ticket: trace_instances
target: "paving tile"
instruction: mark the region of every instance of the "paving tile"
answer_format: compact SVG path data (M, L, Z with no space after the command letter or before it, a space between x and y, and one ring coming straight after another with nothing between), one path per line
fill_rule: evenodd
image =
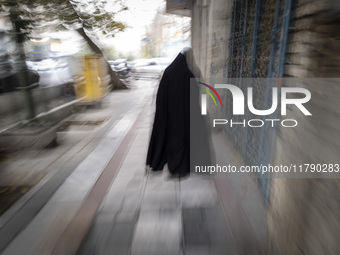
M181 254L182 233L181 214L180 210L160 210L156 211L141 211L138 222L136 228L132 245L131 254L134 255L176 255Z
M201 207L210 207L214 206L219 203L218 198L213 181L210 179L194 178L188 179L180 182L181 188L181 197L182 207L186 208Z
M181 191L181 195L182 205L184 208L201 207L213 206L217 204L218 204L218 198L216 193L215 190L205 190L196 189L194 190L187 190Z
M184 244L185 254L211 254L213 255L236 254L234 247L233 239L229 228L220 208L217 205L216 207L204 208L193 208L189 209L185 208L182 210L184 234Z
M148 191L144 193L144 194L141 207L141 211L146 211L165 210L173 210L178 209L180 205L177 196L176 191Z
M266 240L266 209L263 202L263 198L260 192L258 180L256 177L251 174L245 174L241 176L239 175L233 175L229 177L229 179L236 193L248 219L254 230L258 240Z
M138 212L128 213L124 213L122 212L117 215L117 217L113 223L112 231L111 232L106 245L103 252L104 255L115 254L129 254L132 244L133 236L138 216Z
M257 238L255 231L252 227L242 205L239 201L236 193L231 184L229 180L217 179L216 182L219 193L221 197L221 201L234 239L236 249L238 253L243 254L259 254L261 247L260 242Z
M141 197L141 192L137 190L132 190L134 191L122 191L119 193L115 194L115 196L112 196L108 198L106 198L102 205L101 210L102 211L106 213L114 213L122 211L125 212L133 212L138 210L139 205Z
M216 255L210 251L209 247L204 246L200 247L202 246L189 246L191 247L186 247L185 250L185 255Z
M113 223L115 216L116 218L116 214L110 214L100 213L94 222L90 230L81 245L77 252L77 255L96 255L103 254L106 245L108 241L108 239L113 227Z
M164 180L163 173L159 172L159 175L155 175L153 174L149 175L148 180L147 186L146 188L146 192L155 192L170 191L175 192L176 186L176 182L174 181L168 181Z
M210 242L210 238L207 231L205 218L204 217L204 213L202 208L191 208L189 209L183 209L182 212L183 227L184 237L184 241L185 249L190 248L196 247L209 248Z
M223 213L223 211L220 205L208 208L203 208L204 216L206 223L207 232L209 236L210 244L210 251L212 255L236 254L236 251L234 247L234 243L232 235L226 219Z

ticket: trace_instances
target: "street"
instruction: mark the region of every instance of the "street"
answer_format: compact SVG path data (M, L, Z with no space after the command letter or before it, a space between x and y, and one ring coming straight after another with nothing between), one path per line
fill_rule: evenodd
M67 128L59 129L56 147L37 151L33 150L15 155L1 166L1 185L17 185L31 187L29 191L3 214L0 219L0 249L4 255L15 254L143 254L261 254L261 241L265 232L265 225L261 226L264 219L264 210L251 204L256 199L261 200L261 195L254 196L258 190L254 180L245 178L240 179L213 175L192 174L186 179L169 179L167 169L160 172L146 172L145 163L148 144L153 121L155 97L159 80L140 80L131 82L129 90L114 91L104 99L100 107L91 107L75 114L68 121ZM239 161L233 151L228 154L228 160ZM250 206L254 214L249 216L243 210ZM245 195L244 188L246 184L248 191ZM235 198L242 195L242 201ZM86 125L86 123L96 123L96 125Z

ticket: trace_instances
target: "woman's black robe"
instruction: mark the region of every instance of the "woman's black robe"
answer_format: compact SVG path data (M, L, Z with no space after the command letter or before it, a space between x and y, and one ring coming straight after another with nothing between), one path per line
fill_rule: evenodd
M156 110L152 132L148 151L146 164L150 166L155 171L162 170L165 164L168 163L168 167L171 174L184 174L189 172L190 148L190 78L195 78L187 66L186 60L184 55L180 53L170 65L165 70L159 85L156 101Z
M153 128L149 145L146 164L150 166L153 171L157 171L162 170L166 162L171 174L187 175L197 164L204 165L209 164L210 160L209 146L207 130L199 109L198 96L198 88L195 82L189 82L194 76L188 67L185 56L180 53L170 65L165 70L159 85L156 101L156 111L154 121Z

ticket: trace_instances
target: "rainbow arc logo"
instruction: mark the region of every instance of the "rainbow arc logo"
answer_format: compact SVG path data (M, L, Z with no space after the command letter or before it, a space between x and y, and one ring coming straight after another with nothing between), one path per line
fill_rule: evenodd
M196 82L199 84L205 87L207 87L206 88L203 88L199 86L199 90L200 89L208 94L213 100L215 105L217 106L217 102L216 102L215 98L212 93L208 90L209 89L216 95L222 107L222 102L220 97L216 90L211 86L205 83L201 82ZM201 96L202 114L202 115L206 115L206 107L207 103L206 94L202 94Z

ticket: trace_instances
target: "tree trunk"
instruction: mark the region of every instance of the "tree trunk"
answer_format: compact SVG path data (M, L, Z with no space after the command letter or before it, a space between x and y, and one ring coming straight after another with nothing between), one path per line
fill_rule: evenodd
M112 87L112 89L127 89L126 85L118 78L116 74L111 68L110 64L106 61L111 79ZM103 55L102 51L99 48L87 35L84 30L82 26L81 28L77 29L77 31L86 41L94 53L98 54Z
M24 47L25 36L23 35L25 34L20 31L22 30L24 21L19 19L15 20L12 20L12 24L14 25L16 34L16 46L18 50L18 54L19 60L17 64L19 68L19 72L16 74L18 75L19 87L23 90L27 107L28 114L27 115L26 119L29 120L34 119L36 116L35 106L31 90L28 87L32 84L29 84L28 73L28 69L26 63L26 59Z

